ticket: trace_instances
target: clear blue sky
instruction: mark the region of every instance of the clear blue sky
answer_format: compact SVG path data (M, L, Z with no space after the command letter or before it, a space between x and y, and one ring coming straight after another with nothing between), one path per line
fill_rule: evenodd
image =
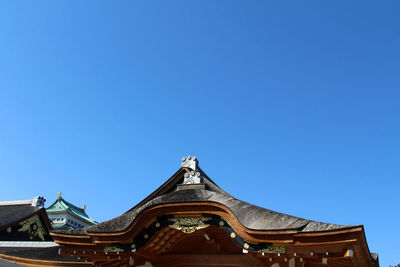
M61 190L65 199L80 206L86 204L89 215L100 222L122 214L158 187L178 169L182 156L197 155L203 170L218 184L237 198L271 209L301 217L338 224L364 224L370 249L380 254L381 266L400 263L400 178L400 1L151 1L0 1L0 200L26 199L38 195L46 196L49 206Z

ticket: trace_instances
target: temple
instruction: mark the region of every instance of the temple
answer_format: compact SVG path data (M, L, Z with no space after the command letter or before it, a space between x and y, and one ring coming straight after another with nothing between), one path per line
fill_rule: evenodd
M188 156L182 159L181 168L169 179L146 198L123 214L111 220L77 229L54 229L50 233L56 245L51 252L37 249L34 257L30 253L10 254L0 248L0 258L13 262L29 266L73 266L77 265L98 266L133 266L162 267L179 266L183 267L194 266L230 266L243 267L247 266L292 267L315 267L319 266L344 267L378 267L379 263L377 254L370 253L362 225L340 225L320 222L292 216L256 206L237 199L219 187L200 169L196 158Z
M46 209L49 218L54 229L73 229L85 227L91 225L97 224L97 222L92 219L87 215L86 210L86 206L80 208L63 199L60 192L57 197L57 200Z

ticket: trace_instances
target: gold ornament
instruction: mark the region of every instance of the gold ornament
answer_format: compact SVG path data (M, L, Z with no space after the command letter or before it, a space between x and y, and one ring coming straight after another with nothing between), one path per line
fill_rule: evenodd
M45 236L46 232L46 231L42 224L38 215L29 218L21 222L20 224L22 227L17 231L22 232L27 232L29 236L30 240L37 236L43 241L45 240L44 234Z
M285 253L285 247L279 246L269 246L263 249L257 251L260 253Z
M190 234L196 231L197 230L206 228L211 225L205 223L205 221L211 220L213 218L206 217L200 216L202 217L176 217L168 220L174 223L173 224L168 226L171 228L182 231L183 233Z
M122 252L125 251L121 248L119 248L115 246L108 246L104 248L104 252Z

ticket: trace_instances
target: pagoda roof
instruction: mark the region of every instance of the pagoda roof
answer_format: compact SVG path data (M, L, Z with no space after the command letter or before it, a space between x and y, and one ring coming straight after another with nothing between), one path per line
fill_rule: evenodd
M64 229L55 230L52 232L70 235L85 235L88 233L104 233L121 232L125 230L134 222L137 217L143 210L156 206L169 203L186 203L207 202L219 204L228 208L235 216L242 225L248 229L269 231L278 230L294 230L300 232L314 232L327 231L357 227L350 225L346 226L315 221L297 217L274 211L244 202L234 197L215 184L199 167L188 168L187 166L182 166L172 177L146 198L135 206L120 216L110 220L94 225L72 230ZM187 174L193 172L194 168L198 171L202 186L192 186L188 185L184 190L180 188L185 181Z
M65 213L69 212L73 214L79 218L92 224L97 224L97 222L88 216L84 208L80 208L67 201L61 197L60 193L56 201L49 206L46 210L48 214L55 213Z

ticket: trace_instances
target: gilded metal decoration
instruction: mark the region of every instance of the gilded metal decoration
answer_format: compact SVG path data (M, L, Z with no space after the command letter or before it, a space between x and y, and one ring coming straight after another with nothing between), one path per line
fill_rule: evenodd
M219 223L219 224L221 227L224 226L224 221L221 220Z
M158 222L154 225L158 228L160 227L160 223Z
M183 233L190 234L196 231L197 230L206 228L211 225L205 223L205 221L211 220L213 218L207 217L179 217L175 218L172 218L168 220L174 223L173 224L168 226L171 228L182 231Z
M144 233L144 238L147 239L149 237L147 233L145 235Z
M285 253L285 247L279 246L269 246L263 249L257 251L260 253Z
M232 239L236 237L236 235L233 231L230 235L230 236Z
M245 243L244 243L243 247L245 248L243 249L249 249L249 244Z
M45 239L46 231L42 224L38 215L29 218L21 222L20 224L22 227L17 231L22 232L27 232L29 236L30 239L32 239L36 237L36 236L40 238L43 242Z
M108 253L109 252L117 252L117 253L125 251L123 249L115 246L108 246L104 248L104 252Z
M136 248L136 245L133 243L132 242L131 248L134 249Z
M11 227L7 227L7 232L10 233L12 232L12 228Z

